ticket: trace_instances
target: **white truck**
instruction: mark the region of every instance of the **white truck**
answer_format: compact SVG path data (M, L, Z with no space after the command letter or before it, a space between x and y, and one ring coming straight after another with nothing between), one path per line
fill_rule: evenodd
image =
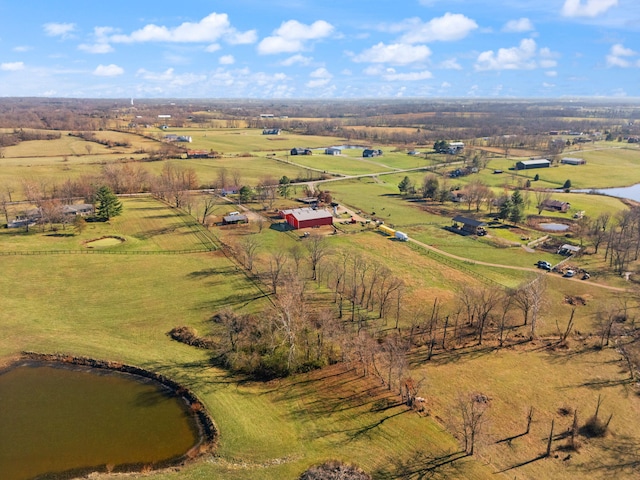
M400 241L408 241L409 238L407 234L400 231L396 231L395 234L395 238Z

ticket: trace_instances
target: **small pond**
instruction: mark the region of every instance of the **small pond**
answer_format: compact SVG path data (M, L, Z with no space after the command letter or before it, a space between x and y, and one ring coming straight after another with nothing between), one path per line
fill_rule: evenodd
M118 245L124 242L124 238L112 236L107 236L84 243L87 248L103 248Z
M48 478L73 471L80 473L94 470L105 471L109 468L116 471L143 465L159 466L180 458L199 442L200 437L197 423L183 401L165 387L152 381L121 373L83 367L67 367L44 364L24 364L0 373L0 475L3 480L24 480L36 477Z
M569 229L569 225L558 223L541 223L537 225L542 229L546 231L558 232L562 232L567 230Z

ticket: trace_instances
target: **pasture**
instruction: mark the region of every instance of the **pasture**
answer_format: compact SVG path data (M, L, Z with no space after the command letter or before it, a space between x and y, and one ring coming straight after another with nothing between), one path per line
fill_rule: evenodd
M166 333L177 325L189 325L205 336L215 330L211 317L225 306L239 312L261 313L269 303L266 278L273 252L305 246L298 232L283 232L256 221L263 205L249 202L250 225L202 227L194 217L147 196L123 198L124 214L105 223L91 222L79 233L71 225L55 230L0 230L0 290L3 300L0 359L8 359L25 350L68 353L135 364L165 374L187 385L204 401L221 431L218 451L182 469L135 476L164 480L216 478L247 479L296 478L307 466L334 458L356 463L377 478L555 478L633 478L634 451L619 448L640 443L636 420L640 406L623 359L615 348L595 349L599 337L598 308L608 303L637 305L623 290L630 285L619 277L599 272L607 267L601 256L589 255L575 261L595 273L592 282L564 279L554 273L546 274L548 298L542 308L537 341L498 349L494 340L481 347L465 344L437 352L430 361L421 346L411 353L411 376L426 379L422 391L427 401L427 417L401 406L397 392L386 390L378 381L342 364L280 380L257 382L216 367L208 352L172 341ZM464 237L446 230L454 215L469 213L465 204L440 204L400 197L397 184L407 175L419 186L427 171L403 172L396 170L426 167L433 160L385 147L384 156L363 160L360 150L346 150L343 156L287 156L290 147L318 148L345 143L344 139L294 135L266 136L258 129L181 129L156 132L194 136L189 147L224 152L223 158L167 160L144 165L156 176L167 163L194 169L202 185L213 185L222 171L241 184L255 185L264 178L315 180L324 172L373 176L315 184L319 189L329 190L334 200L372 219L379 219L440 252L412 243L396 242L362 224L345 226L344 233L328 236L331 253L320 266L318 282L306 281L312 295L332 306L327 281L339 259L351 254L387 267L404 282L404 297L398 302L399 326L404 332L439 299L445 312L454 316L462 286L516 287L539 274L534 265L540 258L557 264L564 256L522 248L523 237L540 234L529 229L498 226L483 238ZM21 178L54 181L95 172L119 156L137 159L136 149L156 147L158 142L129 134L96 132L115 140L131 141L131 146L117 151L65 135L60 140L28 142L4 149L0 167L3 183L12 185L18 198ZM512 159L495 159L478 174L449 181L461 187L479 177L498 194L540 173L536 187L554 187L570 178L574 187L606 186L640 182L638 149L626 147L581 152L589 164L528 171L516 176L507 173ZM491 405L478 459L461 455L454 407L460 394L485 394ZM558 413L563 406L578 410L584 422L600 394L604 397L603 412L614 414L609 437L583 440L581 450L567 458L562 437L573 417ZM628 208L616 198L559 192L552 195L591 217ZM250 237L258 241L254 272L246 272L241 266L241 244ZM565 327L577 300L574 334L562 348L554 343ZM512 310L509 339L523 339L528 329ZM542 458L552 417L558 427L552 458ZM214 221L240 206L219 197L211 215ZM125 241L89 250L87 241L116 237ZM382 331L392 327L371 313L365 327ZM529 407L536 411L530 434L521 436ZM535 193L529 192L526 214L536 214ZM200 216L203 196L193 195L193 214ZM236 249L237 258L225 257L219 242ZM277 199L273 207L295 206L294 200ZM310 267L305 256L300 269L308 280ZM567 218L573 215L545 212L544 217ZM495 315L488 328L496 330ZM505 167L501 176L491 170Z

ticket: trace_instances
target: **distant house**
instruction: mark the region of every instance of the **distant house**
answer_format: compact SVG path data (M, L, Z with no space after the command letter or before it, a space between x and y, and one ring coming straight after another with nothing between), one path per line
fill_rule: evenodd
M342 151L340 150L342 149L331 147L325 149L325 154L330 155L341 155Z
M450 142L448 148L448 153L451 154L456 154L465 149L465 144L462 142Z
M281 210L280 215L285 221L295 229L299 229L313 227L318 227L324 225L333 225L333 216L329 211L321 209L317 210L310 208L300 208L296 209Z
M226 186L221 189L221 193L223 197L229 194L237 194L241 187L235 186Z
M459 216L453 217L454 227L458 227L458 224L460 224L459 228L462 233L473 235L483 235L487 232L484 228L486 225L486 223L482 221L458 215Z
M296 147L292 149L291 148L290 154L293 155L312 155L312 150L307 148L304 148Z
M178 141L178 135L174 134L167 134L169 135L165 135L164 138L166 141L173 142Z
M209 158L214 156L214 155L211 151L207 150L188 150L187 153L187 157L190 158Z
M192 142L192 138L191 136L187 136L181 135L183 136L178 136L177 139L178 142L183 142L190 143Z
M517 170L521 170L537 168L546 168L550 167L551 163L548 159L537 159L535 160L525 160L516 162L515 169Z
M581 165L586 164L586 160L577 158L571 158L567 157L561 159L561 163L563 164L574 165Z
M378 149L365 149L363 152L363 157L373 157L382 156L383 154L382 150Z
M265 128L262 132L262 135L280 135L281 133L281 129L277 128L273 128L269 129Z
M569 202L565 202L551 199L547 199L542 202L539 206L539 208L550 211L555 211L565 213L569 210L571 206Z
M421 152L416 150L412 150L408 152L408 155L414 156L422 154L421 153Z
M95 210L93 204L75 204L71 205L63 205L63 214L71 216L83 216L92 215Z

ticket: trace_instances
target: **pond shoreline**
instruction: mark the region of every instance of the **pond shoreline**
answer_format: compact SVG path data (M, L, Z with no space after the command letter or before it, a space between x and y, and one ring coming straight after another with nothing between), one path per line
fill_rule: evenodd
M145 463L127 464L114 466L100 465L88 468L76 469L50 475L46 477L64 480L82 477L95 473L119 474L124 473L143 473L168 469L175 469L190 463L215 450L218 438L218 430L213 419L197 396L187 388L175 381L163 375L135 366L122 363L57 353L51 354L32 352L22 352L21 354L0 360L0 372L24 365L53 365L62 368L79 367L126 374L137 377L142 381L153 381L170 391L184 402L186 410L191 413L198 430L198 441L185 453L179 456L158 462L150 465Z

